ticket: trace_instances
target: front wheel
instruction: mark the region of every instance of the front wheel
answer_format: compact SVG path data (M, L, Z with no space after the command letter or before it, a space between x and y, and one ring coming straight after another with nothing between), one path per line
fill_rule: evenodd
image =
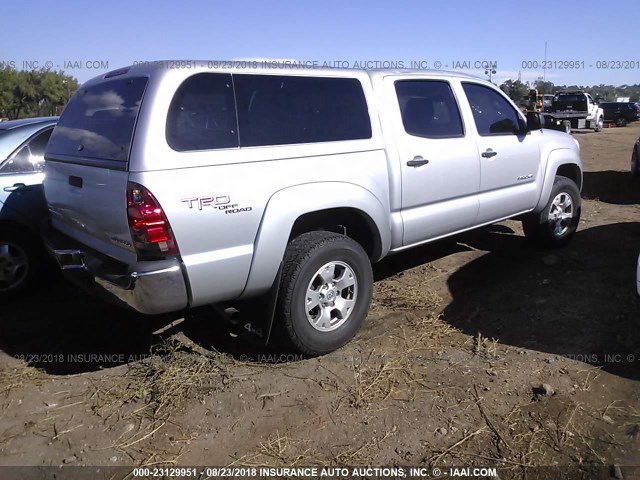
M361 246L349 237L325 231L304 233L291 241L285 253L277 308L286 339L297 350L307 355L313 356L328 353L346 344L358 331L368 312L372 296L373 276L370 260Z
M6 232L0 234L0 299L6 299L15 297L24 292L34 283L38 276L39 266L40 249L36 246L36 242L27 235L22 235Z
M604 125L604 121L603 117L599 117L594 128L595 133L596 132L600 132L603 129Z
M566 245L576 232L581 212L581 201L579 189L573 180L563 176L556 176L549 200L541 212L527 215L522 223L525 236L539 245L549 247L560 247Z

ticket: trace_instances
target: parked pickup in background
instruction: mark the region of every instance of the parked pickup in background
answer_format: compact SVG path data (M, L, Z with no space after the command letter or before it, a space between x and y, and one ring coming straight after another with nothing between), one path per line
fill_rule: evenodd
M544 111L545 121L545 128L561 130L570 134L572 129L593 129L596 133L602 130L604 123L604 114L603 109L599 107L590 94L582 91L563 91L556 94L553 99L551 106Z

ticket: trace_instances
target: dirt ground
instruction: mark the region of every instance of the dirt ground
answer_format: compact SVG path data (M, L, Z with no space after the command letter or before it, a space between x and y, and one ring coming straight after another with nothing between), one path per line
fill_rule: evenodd
M640 247L640 180L630 177L629 162L633 143L640 134L640 124L573 135L580 143L585 167L582 218L575 239L565 248L552 251L537 250L525 242L519 222L512 220L389 258L375 267L376 281L372 309L363 329L349 345L322 358L306 359L260 344L242 326L223 321L213 309L200 309L183 316L145 317L110 307L81 293L55 275L31 297L0 306L0 466L126 466L149 465L210 466L358 466L500 466L500 478L640 478L640 300L635 291L635 269ZM90 478L109 478L116 469L104 469ZM35 478L34 471L24 471L25 478Z

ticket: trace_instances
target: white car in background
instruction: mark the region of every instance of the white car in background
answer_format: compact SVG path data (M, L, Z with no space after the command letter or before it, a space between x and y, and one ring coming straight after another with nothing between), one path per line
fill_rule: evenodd
M38 229L40 220L48 214L42 187L45 148L59 117L37 117L0 122L0 301L27 291L39 278L44 262L43 248Z
M637 291L639 296L640 294L640 255L638 259L637 274L636 276L637 280Z

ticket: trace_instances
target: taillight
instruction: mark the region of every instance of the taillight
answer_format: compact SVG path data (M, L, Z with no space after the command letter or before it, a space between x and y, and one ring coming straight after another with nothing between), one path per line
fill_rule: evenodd
M127 188L127 215L134 246L141 260L152 260L177 255L178 251L171 227L160 205L153 195L145 187L133 182L129 182Z

